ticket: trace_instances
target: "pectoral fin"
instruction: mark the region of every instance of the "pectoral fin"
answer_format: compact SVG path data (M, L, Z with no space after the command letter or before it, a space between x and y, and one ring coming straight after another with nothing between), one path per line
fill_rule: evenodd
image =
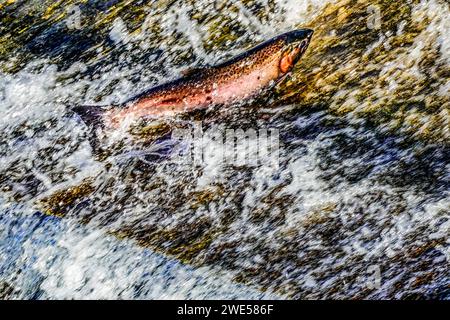
M289 72L287 73L281 77L275 82L274 86L277 86L283 82L292 75L292 72Z

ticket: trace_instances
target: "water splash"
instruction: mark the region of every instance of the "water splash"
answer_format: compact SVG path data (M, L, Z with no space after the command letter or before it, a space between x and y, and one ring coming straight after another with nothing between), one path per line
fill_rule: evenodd
M411 141L405 132L384 131L365 120L365 101L359 102L356 88L332 92L342 73L359 78L370 77L363 65L354 66L351 55L343 55L337 72L329 72L330 60L308 62L315 58L359 49L352 43L335 41L339 26L352 18L364 24L364 8L352 11L338 1L257 1L233 1L219 9L214 1L179 1L168 7L161 1L133 10L119 2L111 9L94 1L81 8L82 15L97 21L83 31L67 31L62 22L53 18L59 14L58 7L49 12L45 4L29 2L41 24L40 12L48 15L41 35L22 39L0 73L1 164L0 282L7 284L12 297L59 298L269 298L404 298L409 297L448 298L449 260L449 166L445 141ZM71 105L118 102L150 86L172 79L185 67L216 62L233 55L270 36L301 25L316 23L317 30L338 22L337 26L319 38L327 44L312 51L293 78L304 87L301 77L312 69L320 76L307 78L314 89L287 86L288 95L275 99L273 107L229 111L205 119L209 127L279 128L282 151L280 166L225 166L214 158L194 168L161 161L148 161L148 151L154 151L154 139L120 144L130 134L117 133L118 146L107 145L112 155L105 159L97 155L89 143L89 132L70 111ZM414 1L405 15L420 24L413 36L407 26L394 23L398 34L411 36L407 49L378 63L372 60L371 65L389 79L372 85L367 96L381 98L401 87L404 76L426 80L423 70L439 73L437 66L448 66L448 6L440 1ZM395 34L383 31L367 34L374 39L361 49L366 56L383 57L385 43L395 44ZM448 78L441 77L433 90L444 98L448 98ZM381 278L378 288L371 283L372 267L379 267ZM423 66L432 52L437 55L431 68ZM99 36L87 41L83 33L95 30ZM47 38L61 40L58 46L45 46ZM352 113L338 113L350 104L357 107ZM410 94L419 102L425 99L420 92ZM289 101L290 97L305 92L304 98ZM207 144L211 151L218 147L212 139ZM411 109L408 116L417 117L417 110ZM23 8L17 7L13 13L19 15ZM444 105L439 113L449 114ZM428 114L418 120L426 122ZM40 201L48 199L46 207Z

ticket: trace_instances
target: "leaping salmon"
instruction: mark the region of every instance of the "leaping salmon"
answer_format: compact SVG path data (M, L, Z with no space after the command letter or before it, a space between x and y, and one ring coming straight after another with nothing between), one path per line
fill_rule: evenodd
M276 83L288 75L306 51L313 34L313 30L307 29L301 29L282 34L269 40L226 62L213 66L193 71L181 78L149 89L119 105L105 106L80 106L73 109L87 125L101 126L108 128L118 128L128 119L130 123L140 118L170 116L180 113L214 105L227 105L253 97L272 83Z

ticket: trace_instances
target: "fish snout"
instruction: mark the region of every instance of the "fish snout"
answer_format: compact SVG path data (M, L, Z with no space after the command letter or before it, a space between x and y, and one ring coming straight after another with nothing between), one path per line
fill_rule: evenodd
M287 33L285 34L286 38L286 43L289 44L294 44L302 42L305 40L309 43L311 39L314 32L314 30L310 29L298 29L300 30L295 30Z
M298 62L298 61L305 52L309 45L314 32L312 29L298 29L300 30L295 30L286 34L286 43L288 46L292 56L294 64Z

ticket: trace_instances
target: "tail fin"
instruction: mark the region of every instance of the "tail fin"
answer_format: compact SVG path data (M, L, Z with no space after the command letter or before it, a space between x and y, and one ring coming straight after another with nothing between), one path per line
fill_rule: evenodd
M97 129L102 129L105 127L104 116L105 112L109 110L109 107L101 106L76 106L71 108L71 109L89 128L89 132L88 139L91 146L96 153L100 152L102 143L99 137L99 133Z
M104 128L104 121L103 117L106 111L108 111L109 107L101 106L76 106L71 109L81 118L81 119L86 125L95 129L101 127L99 128Z

